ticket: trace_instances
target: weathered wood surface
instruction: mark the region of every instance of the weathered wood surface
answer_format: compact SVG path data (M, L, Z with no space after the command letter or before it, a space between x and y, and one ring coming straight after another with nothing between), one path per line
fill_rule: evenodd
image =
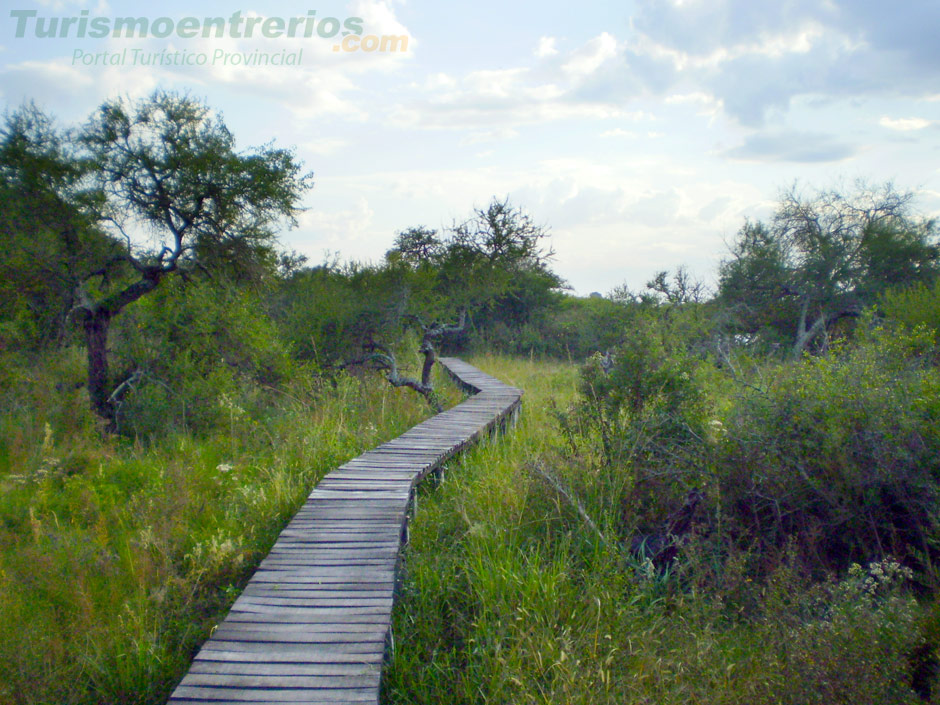
M240 705L270 703L341 704L379 703L381 670L389 635L399 551L406 534L408 510L418 483L460 450L517 415L523 394L456 358L440 358L440 363L462 387L476 394L459 405L425 421L395 439L349 461L324 477L280 536L228 614L196 656L190 670L172 694L169 703L230 703Z

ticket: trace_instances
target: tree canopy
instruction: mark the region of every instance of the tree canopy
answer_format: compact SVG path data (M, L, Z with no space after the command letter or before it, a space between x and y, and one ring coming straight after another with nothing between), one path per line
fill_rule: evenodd
M731 258L720 264L719 297L722 303L735 310L741 329L750 333L769 329L791 342L794 353L799 354L821 338L840 319L858 316L864 306L873 304L877 295L893 286L928 281L936 277L940 260L935 223L917 218L912 211L912 193L898 191L889 183L878 187L859 183L849 194L829 189L806 196L794 187L783 193L771 224L746 221L731 247Z
M93 408L102 418L113 419L115 383L108 369L108 331L112 318L133 302L156 288L167 275L224 269L242 278L276 263L273 248L278 226L294 224L301 195L312 185L291 151L267 146L243 152L236 149L235 139L220 117L193 97L158 91L141 101L113 100L104 103L81 128L61 133L35 106L26 106L8 118L1 146L5 226L23 236L21 220L39 217L29 227L60 252L54 265L71 290L71 314L82 323L88 352L88 386Z

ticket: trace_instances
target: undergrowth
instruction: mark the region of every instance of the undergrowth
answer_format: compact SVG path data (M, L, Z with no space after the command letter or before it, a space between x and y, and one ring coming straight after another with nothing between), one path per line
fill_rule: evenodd
M631 533L650 526L655 513L635 504L637 483L650 480L661 490L695 478L691 469L678 467L684 458L696 458L697 479L712 492L720 484L725 456L715 450L726 434L720 427L708 428L708 414L731 413L737 391L719 375L676 367L679 380L707 383L711 401L692 410L704 422L700 453L674 457L670 466L655 447L664 436L645 437L647 452L634 451L627 461L606 462L611 447L569 413L583 396L583 379L573 365L483 357L472 361L486 372L525 389L523 416L510 435L469 451L421 503L406 553L403 584L393 619L395 649L384 678L384 702L405 704L538 703L917 703L936 700L937 611L927 593L916 599L911 590L912 569L887 556L850 564L840 571L823 572L806 557L802 535L775 544L762 540L759 530L750 541L730 522L734 512L707 499L704 519L682 540L676 560L658 565L631 548ZM626 417L608 417L611 430L637 434ZM655 413L672 403L666 399L640 417L647 435ZM684 448L691 443L687 427L678 430ZM574 448L570 433L580 434Z
M333 385L310 374L297 376L289 385L221 394L214 400L222 421L210 434L173 431L144 439L103 436L87 405L85 391L67 380L81 380L82 360L79 350L66 350L55 361L6 360L0 418L0 702L58 705L85 703L163 703L187 669L192 655L222 616L281 529L322 475L352 456L397 435L430 413L423 400L406 390L395 390L378 377L339 376Z

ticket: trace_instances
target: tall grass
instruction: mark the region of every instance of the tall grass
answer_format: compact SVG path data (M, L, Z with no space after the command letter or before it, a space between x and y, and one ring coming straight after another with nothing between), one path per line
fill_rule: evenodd
M610 464L586 433L562 433L562 412L579 394L575 366L488 356L471 360L492 375L526 390L523 413L516 428L454 460L438 486L423 488L404 563L403 583L393 618L394 649L385 675L383 701L396 703L913 703L933 698L940 610L916 603L905 590L905 569L889 560L858 566L824 580L810 579L794 547L722 543L722 534L692 536L676 563L662 571L630 553L628 532L645 510L622 502L636 478L629 465ZM78 351L66 351L56 360L7 360L2 369L0 425L0 703L162 703L185 670L192 654L220 618L281 528L318 478L345 459L398 434L429 413L422 399L377 380L341 377L335 387L300 374L289 387L228 391L216 400L222 421L211 434L174 433L133 440L102 437L80 388L82 360Z
M335 387L301 375L290 388L223 396L217 400L225 420L215 432L201 437L186 432L135 440L103 437L80 389L82 354L70 349L55 360L5 360L0 428L0 702L60 705L75 703L163 703L188 666L191 655L222 616L255 566L319 477L346 459L402 432L430 413L424 401L407 390L395 390L377 378L341 377Z
M536 703L922 703L912 686L919 656L932 669L924 639L930 610L917 604L905 590L906 570L887 559L820 582L809 580L793 551L761 556L759 548L730 548L717 556L712 537L692 537L675 564L663 572L633 556L618 528L631 520L603 496L606 490L622 497L618 483L630 483L588 451L574 451L560 430L551 406L564 408L577 392L574 366L486 357L472 361L487 372L526 389L522 418L514 431L499 441L470 450L421 503L405 556L403 587L392 618L396 646L384 679L384 701L403 704ZM755 560L772 567L759 582L755 577Z

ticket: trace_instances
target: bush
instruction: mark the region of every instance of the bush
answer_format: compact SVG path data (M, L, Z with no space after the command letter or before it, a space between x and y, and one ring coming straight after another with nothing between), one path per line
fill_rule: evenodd
M279 286L272 308L282 338L287 341L294 357L326 367L359 354L363 343L374 336L380 338L399 333L401 315L408 298L407 288L396 270L351 264L341 268L331 263L318 267L299 271Z
M541 316L537 328L538 335L547 353L556 357L583 360L595 352L612 350L625 339L629 323L636 315L635 307L600 297L581 298L572 296L561 297L558 308L549 315Z
M933 332L934 336L940 335L940 279L929 286L921 283L908 287L890 290L882 298L880 302L880 309L888 320L895 322L913 331L920 325Z
M724 505L741 532L771 545L781 545L791 536L797 537L805 555L821 568L845 569L852 561L862 563L891 554L912 559L937 553L940 510L940 375L925 362L934 340L924 330L902 333L874 326L869 318L861 324L857 344L823 357L810 358L777 368L763 389L748 388L733 406L718 445L720 482Z
M238 290L207 282L167 281L166 285L132 305L115 322L113 333L114 368L118 373L116 381L134 379L117 410L117 426L122 433L144 437L176 428L204 431L228 422L230 414L220 402L223 396L232 397L258 385L271 386L291 376L293 364L270 319L265 316L258 296L246 290Z
M630 338L612 353L609 364L599 353L592 356L581 370L579 389L582 401L578 409L581 420L600 437L606 462L613 464L630 460L658 465L666 457L689 445L697 445L704 434L703 397L694 379L696 363L682 352L670 352L651 322L638 322Z
M683 351L673 349L654 320L638 320L628 340L608 357L597 353L579 370L578 400L565 411L555 409L555 417L580 467L587 461L591 470L567 473L565 481L586 504L588 512L615 530L627 542L636 531L662 531L662 519L682 505L692 489L704 489L708 460L706 404L699 373L701 363Z

